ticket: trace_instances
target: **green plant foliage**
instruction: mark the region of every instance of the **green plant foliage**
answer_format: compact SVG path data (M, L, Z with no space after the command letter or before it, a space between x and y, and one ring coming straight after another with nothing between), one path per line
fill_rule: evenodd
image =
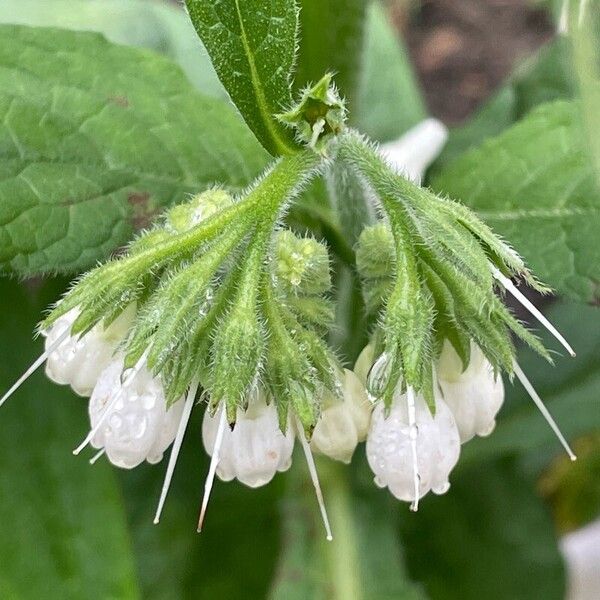
M597 176L590 160L577 103L557 101L539 107L514 126L453 162L432 182L435 188L453 197L462 199L497 232L510 241L540 279L562 293L584 302L592 302L598 299L598 282L600 278L600 248L596 242L600 236L600 192Z
M348 100L351 111L358 92L364 49L363 37L366 24L366 16L371 0L303 0L300 4L300 44L295 85L299 88L318 81L325 72L334 72L336 83L342 95Z
M391 24L389 17L379 2L372 2L368 11L365 29L365 48L359 96L350 119L362 132L379 141L388 141L398 137L428 115L404 44Z
M2 542L0 546L0 597L14 599L44 598L50 600L109 598L132 600L139 598L129 537L118 485L114 473L107 464L89 465L85 459L72 457L71 450L86 429L85 401L52 383L40 372L27 383L27 390L17 394L11 403L3 407L0 425L0 517L2 524ZM14 282L2 281L0 290L5 308L0 319L0 379L3 390L40 352L42 344L32 341L30 332L46 304L56 297L63 285L47 285L41 290L20 287Z
M551 368L526 350L520 358L520 363L565 435L571 440L600 429L600 412L598 408L597 390L600 385L600 366L597 359L600 354L600 313L597 308L581 306L576 309L571 304L561 303L553 306L547 313L548 317L569 339L573 340L577 354L576 359L557 357L556 368ZM562 451L549 427L520 385L516 381L513 389L505 382L510 401L500 414L496 429L489 438L475 440L465 447L461 461L465 464L470 462L485 461L496 456L520 454L530 462L529 469L537 473L546 466L553 457Z
M400 529L406 550L410 573L418 581L423 583L431 600L529 600L533 598L560 600L564 598L564 570L548 510L536 494L530 481L521 475L511 462L485 462L479 466L459 470L452 479L451 492L441 497L432 497L423 501L417 516L404 511Z
M266 149L273 155L287 154L295 149L292 133L273 117L291 104L291 79L295 58L298 14L295 2L290 0L185 0L190 17L212 60L215 70L246 122Z
M420 600L426 598L420 589L408 580L400 547L394 530L396 522L390 499L377 493L370 482L350 481L343 466L324 460L319 463L319 471L323 480L334 534L333 542L326 541L310 481L305 473L296 467L288 479L288 488L282 504L283 530L281 555L269 600L303 600L309 598L313 600Z
M136 229L147 226L162 208L185 199L187 195L219 182L238 187L246 185L265 166L266 156L242 123L222 101L198 95L174 63L149 52L113 45L97 34L2 25L0 55L0 257L3 271L24 274L77 271L89 266L129 240Z
M167 56L179 64L192 83L204 94L226 98L226 93L219 81L208 56L186 14L175 6L156 0L3 0L0 4L0 22L36 26L53 26L68 29L94 31L104 34L110 42L148 48Z
M481 144L486 138L498 135L506 128L522 118L531 110L543 103L561 99L570 99L576 96L576 85L572 70L572 52L569 40L562 38L558 38L541 48L535 56L519 66L497 93L465 124L450 130L448 142L432 168L432 172L437 172L466 151Z

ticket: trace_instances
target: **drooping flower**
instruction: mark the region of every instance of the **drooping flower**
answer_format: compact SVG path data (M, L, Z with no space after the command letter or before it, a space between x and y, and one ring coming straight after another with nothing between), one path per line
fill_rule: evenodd
M45 348L48 353L45 370L48 377L56 383L70 385L78 395L89 397L100 375L112 360L115 350L124 339L135 316L135 304L123 312L107 327L100 323L95 326L87 333L81 336L71 335L71 328L80 313L76 307L58 319L49 329L41 332L45 339Z
M102 372L92 393L89 403L89 415L93 434L90 439L90 445L105 452L111 463L121 468L130 469L136 467L145 460L152 464L160 462L164 452L174 440L183 410L183 398L168 407L161 382L150 373L145 365L135 368L129 377L124 371L123 358L118 356Z
M345 463L350 463L353 454L359 442L364 441L368 432L372 406L368 399L366 390L361 382L354 372L344 369L341 399L329 392L322 400L323 408L310 442L311 447L314 451Z
M219 459L216 469L217 476L225 482L235 479L252 488L263 486L271 481L277 472L286 471L291 466L294 436L291 426L288 426L285 433L281 431L276 408L272 400L268 405L263 391L257 391L250 396L247 410L238 409L237 418L233 429L225 428L219 452ZM209 410L205 410L202 428L202 439L207 453L212 457L219 428L220 414L211 415Z
M466 369L463 368L462 361L450 343L445 340L437 365L437 375L444 401L453 413L460 435L462 443L467 442L475 436L487 436L492 432L495 426L495 418L504 401L504 388L501 374L495 373L492 366L478 346L471 341L470 361Z
M411 502L413 509L417 509L419 499L431 491L437 494L445 493L449 487L449 475L458 460L460 452L460 444L459 433L452 412L441 398L437 396L435 415L433 415L422 396L417 394L414 398L414 424L411 424L411 407L408 396L412 390L405 393L397 392L388 411L383 403L378 403L373 412L370 429L367 438L366 450L368 462L375 476L375 483L380 487L387 487L394 496L400 500Z

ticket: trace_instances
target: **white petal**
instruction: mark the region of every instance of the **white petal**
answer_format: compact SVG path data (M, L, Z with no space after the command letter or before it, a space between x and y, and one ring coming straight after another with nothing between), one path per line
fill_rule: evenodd
M397 140L382 145L382 150L391 164L395 167L397 171L415 182L420 183L427 168L441 152L448 138L448 130L438 119L429 118L422 121L408 131Z

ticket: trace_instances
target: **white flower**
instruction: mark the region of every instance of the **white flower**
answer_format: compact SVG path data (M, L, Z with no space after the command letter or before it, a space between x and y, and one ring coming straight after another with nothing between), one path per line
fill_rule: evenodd
M355 363L353 370L361 383L366 386L369 373L373 364L374 356L374 348L372 344L369 344L363 348Z
M336 399L332 394L324 399L324 407L313 433L311 440L311 448L315 451L345 463L349 463L358 443L365 440L368 431L372 406L369 401L364 387L356 375L345 368L342 387L343 400Z
M463 443L471 439L476 435L481 436L489 435L495 427L495 418L503 403L504 397L504 388L501 376L494 373L494 369L476 344L471 343L470 361L467 369L463 371L462 361L450 343L445 341L437 366L437 376L444 400L453 414Z
M382 145L381 149L388 160L397 171L416 183L420 183L427 168L440 153L448 138L448 129L438 120L431 117L422 121L406 132L397 140Z
M291 465L294 442L294 435L289 425L284 435L279 426L278 416L274 401L267 405L263 391L251 395L247 411L238 410L234 430L225 427L219 453L219 460L216 471L221 480L228 481L236 478L242 483L253 488L268 484L278 471L286 471ZM204 416L202 431L203 443L208 454L212 456L219 425L219 411L212 417L207 410Z
M174 403L168 410L162 385L158 379L153 377L145 366L141 366L132 377L123 377L123 359L120 357L113 360L100 376L91 396L89 404L89 413L92 429L99 428L91 439L91 445L98 449L103 448L110 462L117 466L129 469L135 467L145 460L153 464L161 461L163 453L174 440L184 405L183 398Z
M414 465L412 458L411 435L416 435L416 446L419 499L431 491L438 494L445 493L449 487L449 474L459 459L460 447L459 434L451 412L441 398L436 398L436 415L432 415L423 397L419 395L415 397L416 417L416 428L412 430L409 424L409 412L406 394L397 394L392 403L389 413L386 419L384 403L378 403L373 412L366 446L368 462L375 476L375 483L380 487L388 487L391 493L400 500L415 502Z
M59 344L47 357L45 370L48 377L57 384L69 384L78 395L89 397L102 371L106 368L113 358L114 352L119 344L124 338L135 316L135 305L131 305L113 322L106 329L100 324L81 337L68 335ZM45 350L50 350L68 332L79 315L79 309L73 309L55 321L51 328L42 333L45 337Z

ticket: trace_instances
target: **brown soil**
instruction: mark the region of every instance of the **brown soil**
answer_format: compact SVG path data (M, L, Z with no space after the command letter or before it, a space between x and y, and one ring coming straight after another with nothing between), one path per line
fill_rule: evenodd
M462 121L500 85L515 65L553 36L554 27L546 11L525 0L425 0L415 4L418 8L407 12L397 0L392 7L393 14L407 41L431 113L450 124Z

